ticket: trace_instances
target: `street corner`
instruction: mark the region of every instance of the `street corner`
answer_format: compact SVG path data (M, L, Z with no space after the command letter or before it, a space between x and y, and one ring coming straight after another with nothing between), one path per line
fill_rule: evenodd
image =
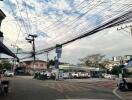
M116 88L113 90L113 93L117 96L122 100L132 100L132 91L123 91L125 92L118 90L120 89Z

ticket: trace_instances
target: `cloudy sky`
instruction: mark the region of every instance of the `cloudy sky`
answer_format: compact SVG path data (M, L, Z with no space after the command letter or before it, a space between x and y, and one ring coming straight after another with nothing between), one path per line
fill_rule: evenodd
M29 34L37 34L38 36L35 41L36 45L36 49L39 50L53 46L56 44L62 43L85 33L90 30L94 27L101 25L103 22L107 21L112 18L119 15L123 12L129 10L127 9L132 9L132 0L5 0L2 2L0 2L0 7L6 15L6 18L3 20L1 29L4 33L5 39L4 37L4 42L11 50L16 51L10 44L15 44L22 48L22 51L31 51L32 49L31 44L27 43L25 39ZM122 27L120 26L107 29L90 36L74 42L70 44L63 47L63 49L61 61L73 63L75 64L79 62L78 59L86 56L87 55L98 53L106 54L109 57L130 54L132 54L132 37L130 33L130 28L127 28L124 30L117 31L117 27L118 28ZM46 60L46 54L41 54L37 58ZM52 51L49 55L51 59L55 57L55 51ZM18 55L21 57L27 55ZM127 25L122 25L123 28ZM130 23L126 24L130 26Z

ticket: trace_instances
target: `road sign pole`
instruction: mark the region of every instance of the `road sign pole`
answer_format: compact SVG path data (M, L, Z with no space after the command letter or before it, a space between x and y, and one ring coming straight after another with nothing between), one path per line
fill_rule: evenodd
M56 44L56 49L57 57L56 64L57 76L56 77L58 81L59 79L59 58L61 58L62 49L62 45Z

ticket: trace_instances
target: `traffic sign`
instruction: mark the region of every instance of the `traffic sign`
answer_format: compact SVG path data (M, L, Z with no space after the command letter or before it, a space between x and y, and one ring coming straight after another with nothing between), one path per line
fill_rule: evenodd
M62 45L57 44L56 47L56 53L62 53Z

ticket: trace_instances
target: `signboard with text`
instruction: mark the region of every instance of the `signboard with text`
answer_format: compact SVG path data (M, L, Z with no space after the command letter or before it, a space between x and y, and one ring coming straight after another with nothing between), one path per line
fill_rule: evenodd
M57 44L56 47L57 58L61 58L62 49L62 45Z

